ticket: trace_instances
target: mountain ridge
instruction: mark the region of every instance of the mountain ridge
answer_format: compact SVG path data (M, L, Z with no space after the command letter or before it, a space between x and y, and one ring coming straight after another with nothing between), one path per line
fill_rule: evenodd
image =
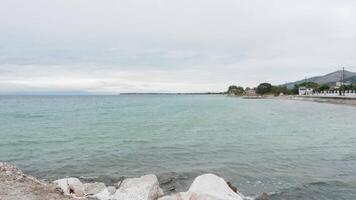
M320 84L326 84L331 86L336 84L336 82L340 82L342 80L342 76L343 70L340 70L333 72L320 76L316 76L302 80L297 81L293 82L287 83L287 87L289 88L293 88L294 86L294 85L302 83L306 81L307 82L314 82ZM349 81L352 83L356 83L356 73L354 72L349 71L345 70L344 73L344 81Z

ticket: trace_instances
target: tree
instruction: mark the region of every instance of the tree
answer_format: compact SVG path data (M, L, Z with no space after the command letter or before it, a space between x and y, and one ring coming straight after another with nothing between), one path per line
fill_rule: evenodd
M295 85L294 86L290 91L291 94L295 95L299 94L299 87L297 84Z
M272 86L272 92L275 96L279 96L281 93L285 94L289 94L289 92L286 86Z
M319 87L320 91L328 91L330 88L330 86L326 84L324 84Z
M299 87L303 86L308 88L317 89L319 88L319 85L317 83L313 82L304 82L298 85Z
M272 92L272 85L269 83L261 83L257 88L256 93L262 95L267 94Z
M234 85L230 85L232 86L229 86L228 90L228 94L231 95L239 95L237 96L243 95L244 91L244 89L242 87Z

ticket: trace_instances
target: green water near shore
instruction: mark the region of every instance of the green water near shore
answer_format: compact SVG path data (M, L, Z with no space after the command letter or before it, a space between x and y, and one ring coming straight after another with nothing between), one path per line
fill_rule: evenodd
M356 107L308 102L263 99L251 100L210 95L123 95L121 96L0 96L0 159L17 165L26 172L37 177L51 180L67 176L78 176L85 180L96 180L115 181L122 176L137 176L150 173L156 174L162 179L173 178L173 182L169 184L179 190L185 190L196 175L208 172L215 173L234 183L244 194L253 196L268 191L271 199L356 199Z

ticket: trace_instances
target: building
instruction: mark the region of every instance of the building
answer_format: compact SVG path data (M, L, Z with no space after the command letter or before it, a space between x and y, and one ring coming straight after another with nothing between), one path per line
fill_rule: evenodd
M253 89L246 89L245 91L245 95L248 96L257 96L256 91Z
M300 95L312 95L313 93L313 89L312 88L300 87L299 86L298 93Z
M351 82L343 82L345 83L341 82L336 82L335 87L337 89L341 87L342 85L349 86L351 85Z

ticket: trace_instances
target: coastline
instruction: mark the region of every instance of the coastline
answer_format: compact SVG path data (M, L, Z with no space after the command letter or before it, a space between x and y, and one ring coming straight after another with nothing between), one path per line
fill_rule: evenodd
M350 106L356 107L356 98L344 97L332 97L312 96L299 96L289 95L285 95L283 96L265 96L264 98L268 99L285 100L304 101L314 102L321 103L325 103Z
M107 186L103 183L99 182L87 183L83 183L77 178L72 177L60 179L52 182L47 182L25 174L15 166L0 161L0 200L16 200L20 199L33 200L69 200L73 199L94 200L177 200L206 199L217 200L221 199L232 200L264 200L268 199L268 195L264 193L256 198L246 197L239 192L236 187L232 186L230 182L226 182L224 179L213 174L204 174L195 178L187 192L179 192L165 195L156 176L152 174L139 177L140 178L126 178L119 181L115 186Z

